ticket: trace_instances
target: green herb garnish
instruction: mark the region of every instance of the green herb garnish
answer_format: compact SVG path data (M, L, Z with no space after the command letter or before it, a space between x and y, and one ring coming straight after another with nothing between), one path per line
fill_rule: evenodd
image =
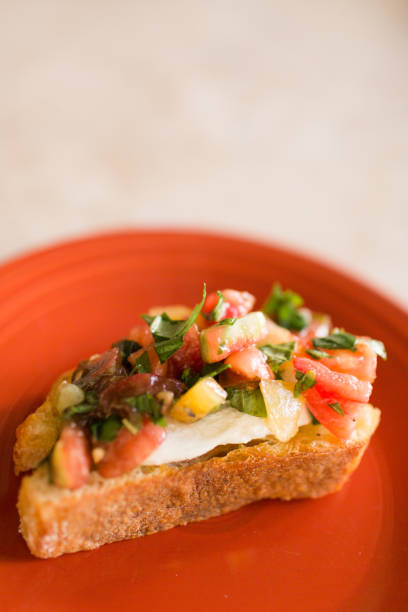
M325 358L329 358L334 357L325 352L317 349L306 349L305 352L314 359L317 360Z
M130 372L130 376L136 373L150 373L151 371L151 365L149 357L147 350L146 350L142 352L142 353L136 360L133 368Z
M237 320L236 316L231 318L227 318L223 319L217 323L218 326L223 325L233 325Z
M298 398L300 394L309 389L313 387L316 383L314 372L310 370L304 373L296 369L296 376L297 382L294 388L294 396Z
M315 349L344 349L353 351L356 351L356 337L353 335L343 330L338 330L329 335L325 337L319 337L313 338L313 345Z
M338 402L328 402L328 406L333 409L333 410L339 414L344 417L344 412L341 406Z
M218 321L221 319L223 312L223 306L225 302L225 297L222 293L221 291L217 291L218 299L217 303L213 309L208 313L203 316L208 320L213 322Z
M120 418L115 415L111 415L108 419L97 424L96 425L93 430L93 434L96 430L97 435L96 438L102 441L110 442L114 440L121 429L122 425Z
M117 347L119 348L122 360L122 363L126 365L131 365L128 361L128 357L133 353L141 349L142 347L138 342L131 340L127 339L123 339L119 341L112 344L111 348Z
M223 371L232 367L228 364L222 363L218 363L220 364L206 364L203 368L200 373L200 378L203 377L214 377L221 373Z
M215 377L223 371L232 367L228 364L220 363L218 364L206 364L200 372L192 372L190 368L187 368L182 372L181 377L182 382L189 388L196 384L200 378L207 377Z
M265 345L258 348L266 355L268 363L271 367L275 375L279 374L279 369L282 364L287 361L291 359L293 352L295 348L295 341L291 342L283 343L275 345Z
M276 283L264 304L262 308L263 312L275 320L281 326L291 330L300 331L307 326L307 321L304 315L298 310L303 304L303 298L297 294L289 290L282 291L281 286Z
M267 415L265 403L261 392L258 385L258 387L243 386L231 386L226 388L229 403L236 409L242 412L255 416L265 418Z
M173 320L165 313L153 317L149 315L142 315L142 318L147 322L150 327L155 343L154 347L162 364L183 345L185 334L195 322L204 304L206 296L206 286L204 283L202 299L200 303L196 305L188 319L180 321Z
M163 417L161 411L161 406L159 402L149 393L144 394L127 398L123 401L135 409L135 412L148 415L155 424L163 424Z

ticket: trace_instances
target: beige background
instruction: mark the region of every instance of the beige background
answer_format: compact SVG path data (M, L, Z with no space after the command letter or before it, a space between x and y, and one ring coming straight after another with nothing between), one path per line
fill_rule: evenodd
M0 258L6 258L32 247L91 230L137 225L193 226L228 230L296 246L338 263L408 304L407 245L408 223L408 3L404 0L291 0L159 2L152 0L114 1L0 0L0 205L1 209Z

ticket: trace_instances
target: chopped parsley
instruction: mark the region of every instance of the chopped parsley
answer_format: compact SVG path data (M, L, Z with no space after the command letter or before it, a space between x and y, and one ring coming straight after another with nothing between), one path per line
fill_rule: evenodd
M281 326L291 330L300 331L307 326L307 321L305 316L299 309L303 304L303 298L290 290L283 291L280 285L277 282L273 287L269 295L262 308L263 312L275 320Z

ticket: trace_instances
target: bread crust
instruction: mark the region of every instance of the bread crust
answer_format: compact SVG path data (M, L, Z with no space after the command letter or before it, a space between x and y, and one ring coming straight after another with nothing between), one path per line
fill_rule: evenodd
M59 488L51 483L48 463L43 464L30 475L23 478L19 493L17 506L20 517L20 530L33 554L40 558L56 557L66 553L96 548L107 543L141 536L223 514L255 501L268 498L286 500L322 496L338 490L357 466L379 421L380 410L368 406L365 420L358 436L345 442L338 439L321 426L309 425L300 428L296 436L285 443L271 439L232 448L220 448L194 460L171 465L140 467L118 478L104 479L96 472L92 472L86 485L75 491ZM44 403L18 427L14 453L16 473L33 469L48 455L59 435L63 421L56 408L58 388L62 381L71 381L72 370L58 377Z
M140 468L120 478L106 480L94 473L92 482L77 491L71 492L48 484L48 468L44 465L32 475L24 477L18 498L18 509L21 520L21 531L32 553L39 558L56 557L64 553L93 549L110 542L137 537L223 514L255 501L267 498L277 498L285 500L322 496L338 490L358 464L368 444L368 440L333 444L329 441L323 444L293 439L290 443L263 442L255 445L236 448L225 455L184 465L164 466L153 468Z
M60 433L64 421L58 413L56 406L56 397L60 384L64 381L70 381L73 370L63 374L54 382L43 404L33 413L29 415L18 427L16 431L16 442L14 448L13 457L16 476L20 473L36 468L39 464L49 453L52 449Z

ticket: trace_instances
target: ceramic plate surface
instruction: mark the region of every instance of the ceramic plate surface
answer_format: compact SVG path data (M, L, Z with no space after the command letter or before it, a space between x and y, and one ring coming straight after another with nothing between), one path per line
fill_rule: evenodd
M0 501L0 609L17 611L128 610L233 610L318 611L408 610L408 497L407 408L408 386L408 315L381 295L340 272L291 251L241 239L194 232L132 231L97 236L67 243L20 258L0 268L0 456L1 460ZM341 492L321 499L292 502L262 501L228 515L131 541L109 545L95 551L66 555L54 560L38 560L31 556L19 534L15 506L18 480L13 476L11 458L15 429L28 412L36 408L56 376L90 354L98 352L125 335L138 314L153 304L198 303L204 279L210 290L227 287L251 291L262 301L275 279L303 295L309 307L332 314L334 322L352 331L384 340L390 359L380 364L372 402L382 408L382 422L357 472Z

